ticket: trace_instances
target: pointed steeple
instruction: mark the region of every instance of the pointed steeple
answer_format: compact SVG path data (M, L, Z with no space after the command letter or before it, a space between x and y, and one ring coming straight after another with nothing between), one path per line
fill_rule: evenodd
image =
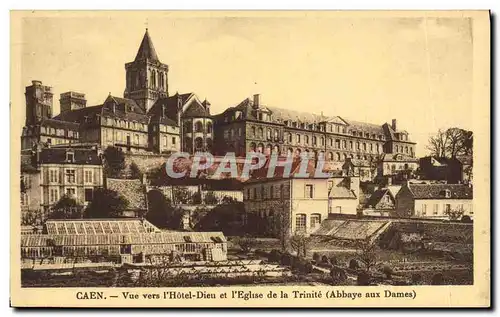
M159 61L157 54L155 50L151 39L148 32L148 30L146 27L146 31L136 56L135 61L143 60L144 59L148 59L152 61Z

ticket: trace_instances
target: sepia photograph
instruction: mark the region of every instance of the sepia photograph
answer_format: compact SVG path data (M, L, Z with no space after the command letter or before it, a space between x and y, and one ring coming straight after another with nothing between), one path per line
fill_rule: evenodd
M43 306L45 291L63 296L49 301L56 306L187 306L193 303L219 307L246 304L257 306L374 306L436 306L490 306L490 196L489 11L284 12L53 11L11 11L11 245L11 295L15 306ZM450 298L434 296L444 291Z

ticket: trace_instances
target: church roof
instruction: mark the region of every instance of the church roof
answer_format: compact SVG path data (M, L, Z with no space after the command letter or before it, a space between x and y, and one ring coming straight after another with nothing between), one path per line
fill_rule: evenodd
M137 61L147 59L151 61L159 61L158 57L148 32L147 28L141 43L135 59L135 61Z

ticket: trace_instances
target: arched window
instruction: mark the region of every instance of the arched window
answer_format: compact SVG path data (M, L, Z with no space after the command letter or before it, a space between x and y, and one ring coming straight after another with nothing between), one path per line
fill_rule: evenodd
M213 142L211 138L207 138L206 141L207 146L207 150L211 151L210 150L212 149L213 143Z
M195 140L195 146L196 150L198 150L202 149L203 145L203 139L201 137L197 137Z
M288 142L291 143L292 141L292 134L290 133L288 133Z
M271 139L271 129L267 129L267 135L266 133L267 139Z
M212 124L213 123L209 122L207 124L207 133L212 133Z
M251 132L253 137L257 136L256 133L256 128L252 126L251 128Z
M321 214L317 213L314 213L310 215L310 226L311 230L314 230L319 228L320 227L321 219Z
M203 126L201 122L199 121L195 123L195 132L203 132Z
M340 153L336 153L336 157L337 161L341 161L341 154Z
M279 133L277 129L275 129L274 132L274 138L276 141L279 137Z
M264 136L263 128L261 127L259 127L259 137L261 138L265 137Z
M309 144L309 136L307 135L305 135L305 144Z
M256 145L253 141L250 145L250 150L251 152L255 152L256 150Z

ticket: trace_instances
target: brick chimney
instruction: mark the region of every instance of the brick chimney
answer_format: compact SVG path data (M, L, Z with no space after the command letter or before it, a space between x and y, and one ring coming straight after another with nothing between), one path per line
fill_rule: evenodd
M396 119L392 119L392 129L395 131L397 131L397 121Z
M254 94L253 97L253 106L257 108L260 106L260 94Z

